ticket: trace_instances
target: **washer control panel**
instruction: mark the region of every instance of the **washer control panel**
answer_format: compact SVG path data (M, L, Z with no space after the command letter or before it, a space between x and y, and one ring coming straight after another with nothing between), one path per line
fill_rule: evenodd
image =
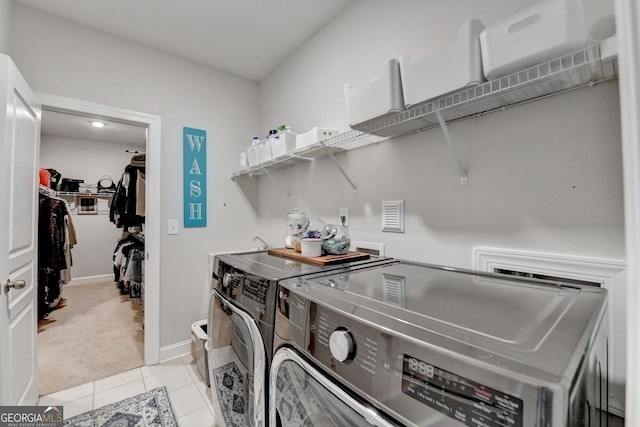
M266 305L266 298L267 294L268 286L264 279L257 281L250 280L249 278L245 278L243 282L243 287L242 289L243 295L249 298L262 305Z
M521 427L523 418L523 401L518 398L491 388L449 372L420 359L404 354L403 360L402 383L402 391L418 401L468 426L506 426Z
M399 416L417 424L423 423L425 419L438 420L447 426L487 427L492 426L522 427L526 408L522 397L463 375L455 371L473 372L484 378L480 372L474 372L474 368L452 360L451 356L429 346L386 331L382 328L353 319L322 305L310 301L300 307L300 313L289 318L304 320L303 322L292 322L291 329L306 325L306 334L293 334L291 339L304 349L337 378L395 412ZM450 419L444 422L442 415Z
M268 324L273 324L275 313L275 307L277 284L271 280L262 276L253 274L220 261L218 268L218 274L213 278L218 278L215 286L222 294L235 301L245 310L262 321Z

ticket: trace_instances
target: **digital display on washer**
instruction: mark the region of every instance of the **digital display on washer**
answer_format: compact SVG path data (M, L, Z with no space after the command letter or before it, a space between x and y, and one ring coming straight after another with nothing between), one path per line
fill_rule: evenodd
M243 282L243 290L242 288L243 295L259 303L260 304L265 305L268 286L266 283L253 281L247 278L245 278Z
M408 395L428 406L468 426L474 427L481 426L506 426L521 427L523 418L523 403L521 399L482 385L439 368L433 365L408 355L404 353L403 364L402 391Z

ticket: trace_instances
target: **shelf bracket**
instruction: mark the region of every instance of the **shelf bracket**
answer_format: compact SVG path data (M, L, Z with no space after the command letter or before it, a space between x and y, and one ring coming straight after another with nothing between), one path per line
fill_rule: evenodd
M448 127L442 116L440 111L436 111L436 115L440 126L443 132L445 139L454 158L455 159L460 177L460 185L467 185L468 179L466 171L461 161L458 153L456 149L449 132Z
M285 189L272 175L267 168L261 168L266 174L287 197L290 201L290 192Z
M350 185L355 194L356 191L358 190L353 182L342 168L329 147L324 144L324 142L321 142L321 143L336 166Z

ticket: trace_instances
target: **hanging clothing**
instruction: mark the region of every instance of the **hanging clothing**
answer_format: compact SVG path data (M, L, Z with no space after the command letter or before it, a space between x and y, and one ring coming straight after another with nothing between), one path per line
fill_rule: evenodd
M145 206L146 196L146 178L144 173L140 169L137 172L136 197L136 215L141 217L145 217L146 204Z
M67 204L64 200L51 196L49 192L41 190L39 199L38 236L38 319L44 318L58 303L61 297L61 290L62 284L70 280L70 268L72 264L71 253L72 244L76 243L75 232L70 233L71 218ZM70 238L73 233L73 240Z
M64 251L67 268L61 271L61 282L64 284L71 282L71 268L72 264L73 266L71 249L77 244L75 229L73 225L72 217L69 213L70 209L68 202L65 200L63 200L67 213L64 218L65 224L65 238Z
M138 209L138 199L144 203L145 191L145 180L143 179L139 183L139 173L144 178L145 167L134 166L131 164L126 166L122 176L116 188L110 210L110 221L114 223L118 228L127 228L131 226L139 226L144 223L144 209Z
M54 270L61 270L67 268L64 252L65 236L65 217L68 213L65 204L62 200L40 195L39 216L39 242L38 251L40 268L48 268Z
M127 260L125 268L125 272L123 278L126 287L129 291L129 296L132 298L141 298L142 270L142 264L144 261L144 249L136 247L132 247L127 256Z
M119 290L122 295L128 294L132 298L141 298L141 285L143 281L142 273L143 269L142 263L144 262L144 236L140 233L130 233L129 235L119 240L114 251L113 259L114 261L114 279Z

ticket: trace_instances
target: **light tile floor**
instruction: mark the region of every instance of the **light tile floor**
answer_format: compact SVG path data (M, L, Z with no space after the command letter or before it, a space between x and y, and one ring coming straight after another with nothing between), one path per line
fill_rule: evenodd
M215 427L210 389L205 384L198 374L196 365L190 354L182 357L153 366L146 366L45 396L41 396L38 405L57 406L63 406L65 419L102 407L139 394L161 386L166 386L175 413L180 427Z

